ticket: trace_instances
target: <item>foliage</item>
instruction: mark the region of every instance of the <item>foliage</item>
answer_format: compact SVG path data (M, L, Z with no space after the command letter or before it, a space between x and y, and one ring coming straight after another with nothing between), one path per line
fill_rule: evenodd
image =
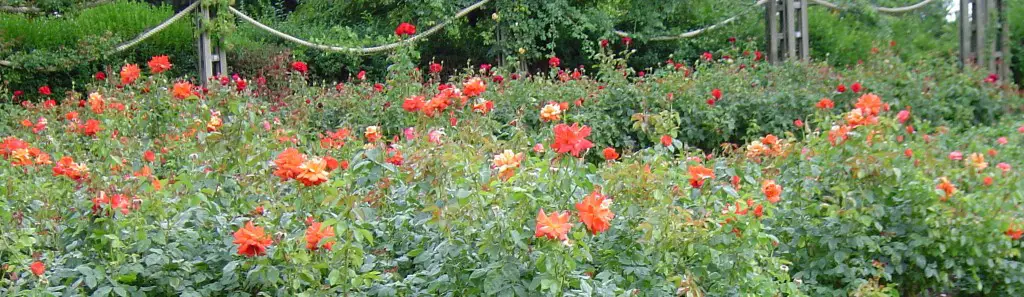
M195 55L192 26L187 18L172 25L138 45L124 52L113 54L108 53L115 45L130 39L170 17L173 13L171 6L154 6L144 3L123 0L98 6L67 15L37 17L17 14L0 14L0 54L4 54L3 59L15 63L16 67L0 67L0 76L11 85L12 90L31 90L41 85L49 84L58 92L73 88L72 81L90 78L97 71L112 71L101 66L126 60L142 60L158 54L166 54L176 61L173 73L180 76L194 71Z
M910 296L941 293L1013 297L1024 284L1019 255L1024 246L1012 233L1022 227L1023 118L1012 86L984 82L982 73L961 74L945 64L905 63L886 50L847 71L820 64L767 65L733 47L723 53L734 58L696 62L694 70L665 66L641 77L625 64L625 55L601 49L594 56L600 66L574 78L574 68L528 76L505 68L461 70L446 80L417 70L420 52L406 47L389 56L386 79L382 84L358 79L336 85L310 84L305 64L288 61L277 86L258 80L225 77L202 89L162 74L150 74L123 86L115 73L76 92L46 97L55 102L0 106L2 145L0 218L8 228L0 236L0 294L7 296L68 295L175 295L198 296L304 295L701 296ZM590 126L595 146L580 157L556 153L559 124ZM611 197L609 229L588 232L576 204L595 193ZM562 240L545 238L537 229L539 211L569 210L571 228ZM436 98L444 81L454 81L451 103L434 114L406 110L404 101L416 95ZM540 121L539 112L550 101L568 103L559 120ZM239 246L247 237L270 241L264 252L245 256ZM832 126L848 128L854 112L878 117L841 135ZM343 164L329 172L312 166L318 157L333 157ZM285 149L297 149L301 172L292 177ZM310 226L331 226L334 234L308 241ZM607 146L623 153L617 160L601 160L596 152ZM861 82L864 90L836 93L836 83ZM818 98L833 97L835 109L815 109ZM503 150L523 154L520 160L495 161ZM948 179L958 190L948 195L935 187ZM323 174L322 184L307 186L307 173ZM882 97L874 106L863 103L869 91ZM473 107L487 99L495 106L487 113ZM714 88L723 93L713 106L706 102ZM17 137L38 150L35 154L6 136ZM250 222L264 231L238 231ZM52 165L37 156L49 153Z
M730 50L723 41L731 37L754 48L763 48L763 19L761 9L750 7L750 1L688 0L684 1L612 0L592 1L552 0L496 0L465 17L457 20L416 48L421 52L419 63L439 62L445 65L445 76L464 66L486 64L518 66L534 72L547 70L547 58L558 55L565 65L592 65L598 62L591 57L599 50L596 40L609 39L615 50L636 49L628 64L639 69L658 67L667 55L681 61L692 61L705 52L717 53ZM14 90L26 90L42 81L41 70L61 76L60 82L48 81L52 86L61 90L71 87L71 81L85 79L104 65L125 60L138 60L164 52L180 62L175 74L184 75L194 63L194 39L185 20L127 53L111 56L101 55L114 44L130 38L161 21L170 13L167 7L148 7L144 3L125 1L83 9L61 0L49 1L62 16L4 15L0 18L0 33L4 36L32 36L31 42L17 42L15 38L1 38L0 57L29 67L0 69ZM870 56L872 48L884 48L890 40L900 45L898 56L908 61L935 58L949 59L956 55L956 23L944 21L948 13L943 5L932 4L912 13L890 16L869 10L870 5L893 6L908 5L909 1L836 0L847 10L837 11L815 6L810 9L812 56L838 67L853 65ZM399 22L411 22L422 30L448 19L451 15L476 1L403 0L375 1L304 1L300 4L260 0L235 1L236 7L281 31L320 43L358 47L395 42L394 29ZM267 48L287 48L294 58L309 62L315 74L313 80L344 81L359 71L367 71L371 79L378 80L386 75L388 63L383 55L360 55L319 51L296 45L243 23L233 24L227 14L221 14L214 32L227 35L229 55L241 60L229 59L231 72L256 77L260 72L248 72L273 66L262 62ZM695 37L676 41L647 41L649 37L675 34L708 26L736 14L742 15L738 21ZM629 32L636 38L628 47L612 33L613 28ZM1015 36L1021 36L1019 18L1010 17ZM1021 0L1010 1L1011 16L1021 9ZM110 17L110 12L131 11L130 17ZM1019 53L1012 62L1014 71L1020 73ZM85 47L65 48L61 45L85 43ZM1021 44L1014 42L1012 51L1020 52ZM51 5L38 0L35 5ZM225 0L206 2L231 3ZM14 0L13 5L27 4Z

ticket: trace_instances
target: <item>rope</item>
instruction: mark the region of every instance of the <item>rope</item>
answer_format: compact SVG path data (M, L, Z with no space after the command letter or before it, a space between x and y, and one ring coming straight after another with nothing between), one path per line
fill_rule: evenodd
M737 20L741 16L750 11L749 10L742 12L715 24L711 25L707 27L675 35L658 36L649 38L650 41L664 41L695 37L696 36L702 33L728 24ZM620 37L629 37L630 33L618 30L614 30L613 32ZM761 0L750 6L751 9L762 5L768 2L768 0Z
M112 51L109 53L115 53L126 50L130 47L135 45L166 28L170 25L178 20L188 13L195 9L199 5L199 1L193 3L173 16L163 22L155 27L142 33L133 39L119 45Z
M667 41L694 37L708 31L728 24L735 21L748 11L745 11L724 20L720 22L707 27L675 35L658 36L649 38L648 41ZM907 6L890 8L886 7L871 6L875 10L883 13L896 14L910 11L918 9L932 2L934 0L924 0L919 3ZM832 9L841 10L844 9L836 4L823 0L807 0ZM613 30L614 34L621 37L629 37L631 34L620 30ZM765 4L770 0L760 0L752 5L751 8L760 6Z
M40 9L36 7L17 7L6 5L2 5L4 6L0 6L0 11L14 13L36 13L40 12Z
M886 7L872 6L872 8L879 12L892 14L896 14L910 11L918 9L928 4L934 0L924 0L919 3L907 6L899 7L891 7L893 8ZM807 0L817 4L833 9L841 10L842 8L838 5L829 2L825 0Z
M450 23L455 19L460 18L477 9L491 0L483 0L463 9L451 18L420 33L410 38L394 43L366 48L360 47L343 47L333 46L309 42L281 32L259 22L232 7L228 7L229 11L244 20L252 24L257 27L289 41L302 45L327 51L346 52L366 54L389 50L401 46L406 45L428 36L438 31Z

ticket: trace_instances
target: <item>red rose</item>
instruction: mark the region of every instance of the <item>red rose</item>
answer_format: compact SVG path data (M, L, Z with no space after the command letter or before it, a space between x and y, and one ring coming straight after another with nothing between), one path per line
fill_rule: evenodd
M606 48L609 44L609 41L606 39L601 39L599 43L602 48Z
M303 74L307 73L308 69L308 68L307 64L301 61L296 61L291 64L292 70L299 72Z
M429 67L430 74L431 73L439 73L442 71L443 67L441 64L437 63L432 63Z
M45 85L38 88L39 93L42 95L48 96L52 94L50 87L47 85Z
M326 161L326 163L328 171L333 171L339 167L339 161L334 158L330 156L326 156L322 158Z
M717 89L713 89L711 92L712 97L716 99L714 100L720 100L722 96L722 92L720 89L716 88Z
M911 114L909 110L901 110L897 115L897 119L900 124L904 124L910 118Z
M621 40L624 45L629 46L632 44L633 40L632 38L628 37L622 37Z
M846 86L842 84L839 84L836 89L837 92L840 93L844 93L846 90Z
M660 141L662 145L667 147L672 145L673 140L671 136L667 135L663 135L660 140Z
M414 25L404 22L403 21L395 30L395 34L399 36L403 36L414 35L416 32L416 28Z
M560 59L557 57L551 57L548 62L549 62L550 67L555 68L559 67L560 63Z
M106 79L106 75L104 72L100 71L94 75L94 78L97 80L104 80Z
M619 155L614 148L610 147L608 147L603 150L603 155L606 160L615 160L619 158Z
M859 82L855 82L855 83L851 85L851 90L855 93L859 93L862 89L862 87L860 83Z
M45 264L39 261L36 261L30 265L30 269L34 275L39 276L41 276L45 271Z

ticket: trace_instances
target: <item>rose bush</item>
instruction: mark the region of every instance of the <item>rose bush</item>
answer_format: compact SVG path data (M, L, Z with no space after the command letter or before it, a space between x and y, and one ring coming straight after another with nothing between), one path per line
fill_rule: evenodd
M236 77L216 78L204 86L133 66L48 102L1 106L0 218L6 231L0 234L0 295L193 296L310 295L698 296L749 295L810 296L960 294L992 296L1016 296L1024 285L1021 235L1024 224L1019 160L1024 159L1024 120L1019 114L1022 98L975 73L957 74L951 66L915 64L879 59L845 71L818 64L771 66L741 52L686 66L674 62L658 69L632 70L612 52L598 53L599 66L587 69L567 68L531 75L498 68L470 69L446 80L414 70L415 52L400 50L392 55L388 81L359 80L333 85L309 84L304 63L288 73L288 85L273 89L259 81ZM839 94L835 85L856 85ZM155 65L174 65L160 57Z

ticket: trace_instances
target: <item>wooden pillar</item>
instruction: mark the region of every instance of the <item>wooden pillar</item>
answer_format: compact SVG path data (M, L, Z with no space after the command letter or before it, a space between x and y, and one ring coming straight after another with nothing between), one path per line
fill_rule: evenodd
M1009 70L1010 53L1009 44L1009 25L1007 13L1007 0L959 0L961 5L958 17L960 32L960 53L961 67L975 66L984 68L1003 79L1009 78L1011 74ZM995 38L990 42L986 42L988 36L992 34ZM992 33L987 32L991 25Z
M770 0L766 5L766 34L768 50L769 62L778 63L790 59L809 60L809 31L806 0Z
M959 0L959 9L957 18L959 27L959 38L960 50L959 55L961 68L964 68L971 63L973 56L971 44L972 39L971 34L970 25L972 22L971 18L970 7L972 0Z
M1008 5L1008 0L994 0L994 5L995 15L997 22L997 34L998 36L994 42L993 59L993 63L992 68L1002 81L1013 81L1010 69L1011 58L1010 37L1010 25L1008 15L1009 8Z
M987 22L987 5L986 0L960 0L960 10L958 15L958 19L960 32L960 53L961 67L966 67L970 65L984 65L985 35L985 29Z
M782 39L781 35L780 20L781 20L780 11L781 6L779 0L769 0L765 6L765 15L766 41L768 62L774 64L778 63L782 61L780 40Z
M799 0L794 3L796 11L797 25L793 28L797 30L796 34L799 58L804 61L810 61L809 52L809 25L808 10L809 2L806 0Z
M975 54L975 62L980 66L986 64L986 48L987 50L986 39L987 35L986 31L988 23L988 0L973 0L972 9L973 19L975 20L972 25L973 35L973 43Z
M792 59L797 56L797 50L796 23L797 25L795 2L794 0L784 0L783 5L783 28L784 32L785 56L787 60Z
M216 16L216 12L206 7L200 5L197 11L196 18L196 27L200 33L197 40L198 60L198 70L200 82L205 87L209 80L219 75L227 75L226 56L224 52L223 41L221 38L211 38L210 34L204 28L205 24L209 23L211 18Z

